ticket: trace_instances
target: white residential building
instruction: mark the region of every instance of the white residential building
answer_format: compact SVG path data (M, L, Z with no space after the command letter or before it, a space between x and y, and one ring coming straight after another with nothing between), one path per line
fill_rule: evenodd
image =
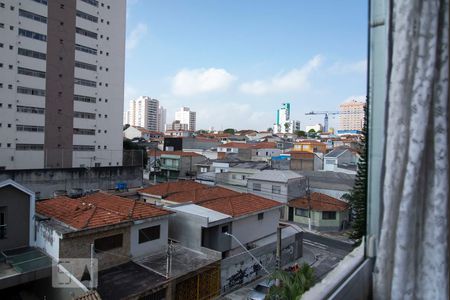
M197 130L196 129L196 112L190 111L190 108L186 107L181 107L180 110L175 113L175 121L180 121L181 124L187 124L188 126L188 130L193 131Z
M91 0L61 1L29 1L3 0L0 6L0 168L15 169L78 167L85 165L98 166L116 166L122 164L122 125L120 121L123 115L126 1L108 0L99 1Z
M142 96L137 99L130 101L129 120L129 124L132 126L136 126L144 128L150 130L154 131L158 131L159 125L158 126L159 120L158 116L160 107L158 99L153 99L147 96Z
M162 132L166 131L165 130L166 118L167 111L164 107L160 106L159 106L158 110L157 119L158 124L157 131Z
M281 133L285 134L286 133L293 133L300 130L300 121L292 120L290 118L290 103L283 103L281 108L277 110L277 115L276 122L273 127L273 132L274 134Z
M355 133L363 129L364 120L365 108L366 103L354 100L340 104L339 127L338 133Z

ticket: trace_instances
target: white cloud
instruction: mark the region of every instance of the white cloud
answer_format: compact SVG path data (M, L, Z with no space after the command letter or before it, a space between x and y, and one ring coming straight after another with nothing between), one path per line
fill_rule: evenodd
M294 91L302 91L308 89L310 85L310 81L309 78L312 72L313 72L321 65L322 59L321 55L316 55L303 66L292 70L286 73L274 76L273 78L266 80L257 80L241 84L240 89L244 93L256 95L260 95L277 92Z
M332 65L329 69L329 72L333 74L340 74L338 75L354 73L362 74L366 73L367 67L367 61L366 59L354 62L337 62Z
M344 100L342 103L349 102L355 100L359 102L366 102L366 96L364 95L358 95L354 96L351 96Z
M126 43L126 47L127 51L135 49L139 44L143 38L144 38L148 31L148 29L147 25L143 23L139 23L131 30L127 36Z
M222 91L227 89L236 78L224 69L211 68L207 69L201 68L203 69L184 69L178 72L174 77L172 81L172 90L173 94L181 96L188 96L215 91Z

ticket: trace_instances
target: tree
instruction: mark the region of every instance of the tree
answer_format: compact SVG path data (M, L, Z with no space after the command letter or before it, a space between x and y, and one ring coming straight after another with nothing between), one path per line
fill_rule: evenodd
M306 137L307 135L305 131L299 130L300 131L296 131L295 134L299 137Z
M314 137L312 138L316 137L316 131L315 130L311 128L308 132L308 137Z
M272 127L268 127L270 128L267 128L268 133L269 132L273 132L273 128Z
M368 122L367 117L368 109L366 104L364 118L363 133L360 142L359 152L360 156L357 166L357 172L353 188L351 189L349 193L344 194L341 198L348 201L350 206L352 231L350 238L357 240L359 240L366 234L367 224L367 161L368 139Z
M281 270L275 272L271 278L280 280L280 286L272 286L270 289L266 299L274 300L289 299L295 300L299 300L304 293L314 284L314 270L307 264L303 264L297 272L289 272Z
M288 133L290 128L290 126L291 124L287 122L284 124L285 130L285 132Z
M236 130L232 128L227 128L229 129L225 129L224 132L224 133L231 134L233 134L231 135L235 134Z

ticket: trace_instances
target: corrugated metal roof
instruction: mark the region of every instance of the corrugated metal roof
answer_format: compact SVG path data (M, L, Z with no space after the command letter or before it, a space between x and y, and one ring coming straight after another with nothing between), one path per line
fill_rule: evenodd
M300 178L304 176L289 170L264 170L260 172L255 174L248 177L248 179L262 180L267 181L282 182L286 182L291 179Z

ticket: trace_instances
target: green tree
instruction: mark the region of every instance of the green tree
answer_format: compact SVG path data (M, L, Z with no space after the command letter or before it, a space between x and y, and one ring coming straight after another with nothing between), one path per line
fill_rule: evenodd
M137 160L142 158L142 165L144 168L147 166L148 160L148 156L147 151L145 146L139 145L135 143L128 139L124 139L123 142L123 164L124 166L136 164Z
M357 166L357 172L353 188L348 193L344 194L341 198L348 201L350 206L352 231L350 237L351 239L359 240L366 234L367 224L367 160L368 138L367 125L368 127L367 110L367 106L366 104L363 129L363 133L361 138L358 152L360 156Z
M270 289L266 299L275 300L280 300L289 299L296 300L300 299L303 294L314 284L314 270L307 264L303 264L297 272L289 272L281 270L277 271L273 273L272 278L276 280L277 278L280 282L280 286L272 286Z
M268 127L270 128L267 128L268 133L269 132L273 132L273 128L272 127Z
M310 137L314 137L312 138L316 137L316 131L314 129L310 129L308 132L307 136Z
M306 137L307 135L305 131L299 130L300 131L296 131L295 134L299 137Z
M289 133L290 126L291 124L287 122L284 124L286 134L288 131Z
M232 128L227 128L229 129L225 129L224 132L224 133L231 134L233 134L231 135L235 134L236 130Z

